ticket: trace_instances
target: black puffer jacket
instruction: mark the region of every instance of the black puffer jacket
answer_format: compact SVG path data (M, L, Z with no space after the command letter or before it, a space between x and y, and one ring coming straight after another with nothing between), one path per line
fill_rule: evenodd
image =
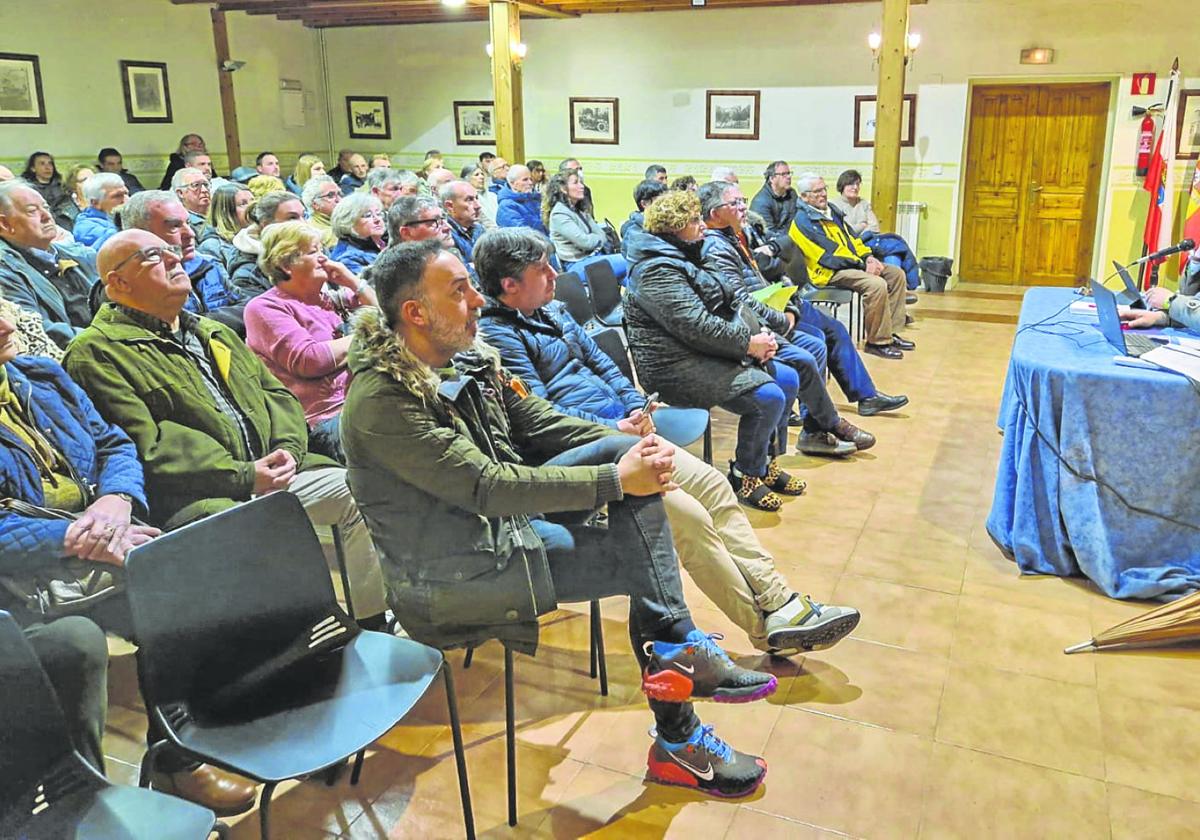
M734 289L700 267L700 242L689 244L639 231L632 231L626 247L631 268L624 308L632 351L642 385L649 391L658 391L665 401L683 406L710 408L772 381L766 372L750 363L746 352L752 331L738 316Z
M44 198L57 225L70 231L73 227L75 218L80 210L58 176L46 184L39 183L35 178L29 177L26 182Z
M798 194L790 187L783 196L776 196L766 183L751 200L750 209L762 216L766 223L768 234L773 237L782 235L786 236L790 225L795 215L798 201Z

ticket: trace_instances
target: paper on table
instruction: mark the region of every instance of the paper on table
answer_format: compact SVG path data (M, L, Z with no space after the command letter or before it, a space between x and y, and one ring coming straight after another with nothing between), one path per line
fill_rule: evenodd
M1165 345L1143 354L1140 358L1153 363L1161 367L1184 375L1196 382L1200 382L1200 353L1181 348L1180 346Z

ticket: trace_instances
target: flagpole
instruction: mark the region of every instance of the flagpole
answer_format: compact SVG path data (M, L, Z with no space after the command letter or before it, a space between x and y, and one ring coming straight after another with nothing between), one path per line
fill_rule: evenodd
M1166 130L1166 121L1171 118L1170 109L1171 100L1179 67L1179 60L1177 56L1173 63L1167 91L1167 95L1163 105L1163 127L1160 131ZM1157 286L1159 281L1159 268L1161 263L1153 261L1149 265L1148 273L1149 279L1149 286L1152 288ZM1166 149L1165 154L1166 167L1174 165L1176 149ZM1148 252L1148 244L1144 242L1141 256L1145 257ZM1170 202L1174 198L1168 195L1165 200Z

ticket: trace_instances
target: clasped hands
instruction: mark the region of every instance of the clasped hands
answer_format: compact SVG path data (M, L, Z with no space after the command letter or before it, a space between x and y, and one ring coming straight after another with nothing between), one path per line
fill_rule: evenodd
M131 520L131 504L120 496L109 494L98 498L68 527L64 539L64 556L122 566L127 553L135 547L144 544L160 534L160 529L149 526L133 524Z

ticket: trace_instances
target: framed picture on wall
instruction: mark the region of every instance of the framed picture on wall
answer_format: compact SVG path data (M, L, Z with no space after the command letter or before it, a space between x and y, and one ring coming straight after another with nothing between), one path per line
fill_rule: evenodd
M495 144L495 124L494 101L454 101L453 106L457 145L483 145L490 146Z
M172 123L173 119L169 88L167 64L159 62L123 61L119 61L127 123Z
M857 95L854 100L854 147L873 147L875 142L877 114L877 97L873 95ZM904 94L901 133L901 147L915 147L916 94Z
M0 123L46 123L43 91L38 55L0 52Z
M345 96L346 102L349 136L353 138L370 139L391 139L389 104L388 97L368 96Z
M760 90L707 90L706 95L706 139L758 140L760 125Z
M1181 89L1177 117L1177 142L1176 159L1200 159L1200 89Z
M572 97L569 99L571 120L570 129L570 143L575 144L619 144L619 102L618 98Z

